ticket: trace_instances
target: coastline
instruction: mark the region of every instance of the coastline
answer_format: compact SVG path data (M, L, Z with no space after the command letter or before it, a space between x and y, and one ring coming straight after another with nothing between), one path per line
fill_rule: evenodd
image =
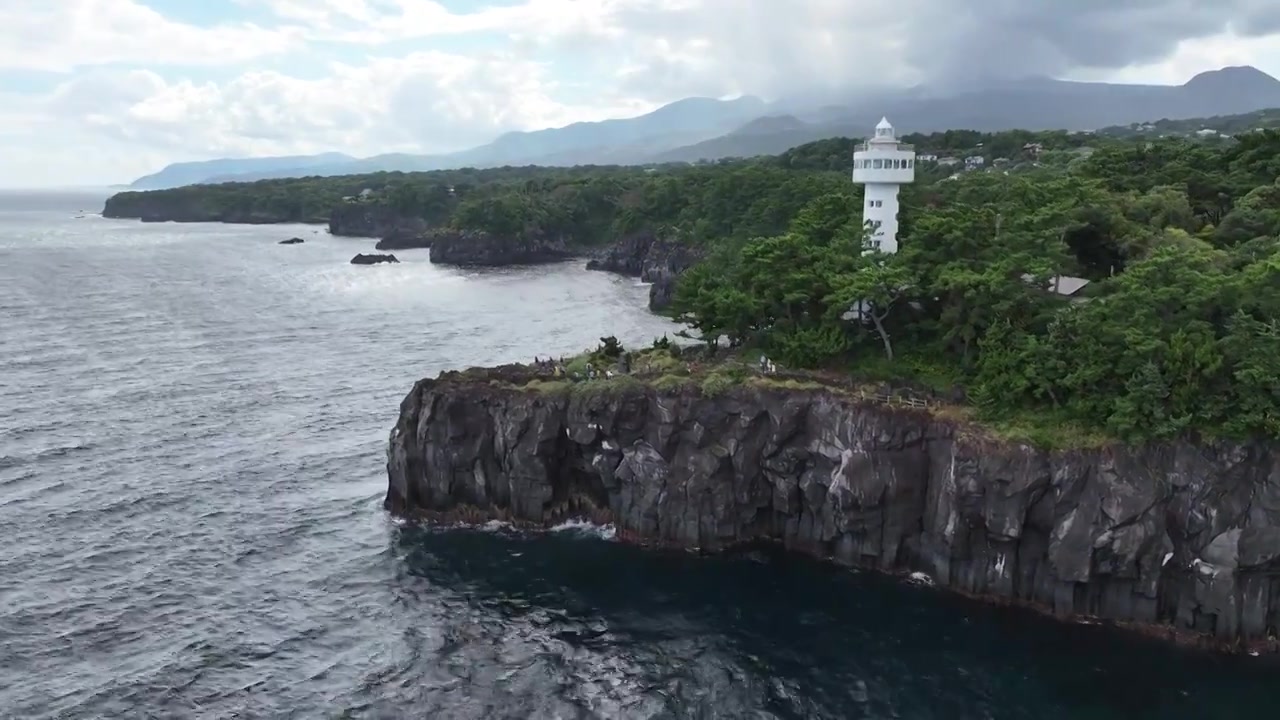
M1025 607L1067 622L1106 625L1184 646L1227 653L1273 654L1280 649L1270 628L1277 604L1268 575L1277 526L1264 514L1269 501L1259 495L1252 521L1248 512L1220 528L1195 529L1195 516L1225 517L1234 503L1226 489L1240 482L1270 494L1275 448L1175 444L1052 452L996 439L939 412L858 402L825 389L791 388L751 380L713 395L660 380L589 381L576 388L533 375L522 386L519 367L503 366L421 380L406 398L389 442L387 508L393 515L419 520L476 524L496 519L526 528L544 528L573 518L613 527L621 542L713 552L762 541L840 564L908 578L923 572L937 589L991 604Z
M675 282L678 276L702 258L703 253L689 246L658 237L653 233L637 233L618 238L602 246L585 246L563 238L510 238L487 233L427 228L422 222L409 222L397 216L385 216L370 211L370 206L351 205L336 210L328 220L313 219L302 221L277 218L230 218L147 217L134 214L101 214L105 218L154 223L172 222L193 224L204 223L261 225L283 225L300 224L326 227L331 236L358 239L375 239L375 250L432 249L431 263L464 267L500 267L536 265L574 260L586 262L586 269L636 278L650 286L649 310L657 312L669 306L674 295Z
M1099 627L1133 636L1138 636L1187 650L1215 655L1256 657L1261 661L1280 663L1280 638L1274 637L1256 639L1248 642L1223 642L1207 634L1167 625L1155 625L1082 614L1065 617L1055 614L1053 610L1032 602L990 594L970 593L960 589L939 587L931 581L923 582L916 570L885 570L871 565L847 563L832 555L814 554L801 547L792 547L779 540L755 539L711 550L641 537L613 526L610 518L604 515L565 516L555 522L541 523L512 517L508 514L471 506L461 506L449 511L416 511L408 513L387 508L391 515L407 523L446 528L482 529L495 522L520 532L549 533L565 523L581 522L597 528L609 528L611 540L644 549L686 552L714 556L762 545L772 545L790 553L801 554L836 566L875 574L987 607L1017 609L1061 624Z
M1104 625L1128 632L1137 633L1181 646L1226 653L1261 653L1274 654L1280 651L1280 643L1273 637L1244 640L1224 640L1193 629L1130 621L1085 614L1062 615L1044 604L986 593L969 592L961 588L948 587L939 589L989 604L1027 608L1066 622ZM618 260L636 252L635 240L627 238L601 251L575 253L571 259L591 258L591 268L626 276L644 278L643 271L636 273L634 265L627 265L627 260ZM497 518L530 528L546 527L536 521L522 520L489 510L458 508L457 512L445 513L410 511L406 508L395 508L390 502L387 508L397 515L450 522L455 521L481 522ZM695 549L685 545L663 541L620 528L617 535L620 540L641 545ZM779 541L791 551L803 552L839 564L848 564L831 554ZM850 564L861 569L872 569L902 578L908 577L912 571L900 569L885 569L863 564ZM588 512L580 517L602 524L610 524L612 517ZM231 224L289 224L282 221L277 223L226 223ZM347 235L347 237L371 237L359 235Z

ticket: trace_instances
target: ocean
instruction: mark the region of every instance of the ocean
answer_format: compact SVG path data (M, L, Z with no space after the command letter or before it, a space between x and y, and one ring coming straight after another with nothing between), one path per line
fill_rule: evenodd
M372 240L330 237L319 227L147 224L98 218L102 196L41 193L0 193L0 632L0 718L374 718L486 719L830 718L977 719L1234 718L1273 712L1280 702L1280 669L1269 659L1199 654L1102 627L1061 624L1027 611L994 608L888 578L757 547L719 556L642 549L615 542L609 529L575 524L529 535L500 527L439 528L402 526L383 511L386 436L413 381L443 370L574 353L610 334L638 346L677 328L645 310L646 289L631 279L585 271L578 261L528 269L465 270L432 266L425 251L398 251L399 265L351 266L350 256L371 249ZM275 244L297 234L304 245Z

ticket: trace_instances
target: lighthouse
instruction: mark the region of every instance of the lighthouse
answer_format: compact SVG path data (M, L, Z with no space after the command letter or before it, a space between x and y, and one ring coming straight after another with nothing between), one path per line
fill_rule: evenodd
M871 139L855 148L852 181L865 186L862 214L865 226L870 230L870 247L888 253L895 253L898 247L898 195L900 186L914 182L915 152L913 146L898 141L893 127L886 118L882 118Z

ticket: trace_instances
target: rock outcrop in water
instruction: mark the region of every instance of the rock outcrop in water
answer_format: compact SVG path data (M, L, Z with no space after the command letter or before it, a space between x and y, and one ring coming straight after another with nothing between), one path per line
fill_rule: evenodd
M938 585L968 594L1038 606L1064 618L1092 616L1126 623L1181 639L1198 638L1219 647L1273 645L1280 618L1280 452L1264 444L1190 443L1051 452L996 440L972 427L916 410L893 408L831 389L794 389L753 380L711 397L688 385L662 391L629 377L579 386L558 381L529 384L532 370L510 367L419 381L404 400L389 442L387 507L395 513L429 517L498 518L547 525L573 514L615 524L621 537L710 549L758 539L779 540L792 548L886 571L926 573Z
M425 240L431 247L431 263L465 266L496 266L537 264L560 261L574 257L579 254L566 237L539 234L499 235L481 231L443 229L430 232Z
M607 271L638 278L643 282L650 282L649 309L656 311L664 309L669 306L674 295L676 282L679 275L703 258L702 250L669 238L661 238L652 232L646 231L623 238L604 250L594 255L587 264L587 269Z
M361 253L353 257L350 262L351 264L362 265L370 265L384 263L400 263L394 254L365 254Z
M306 241L302 238L298 237L293 237L288 239L279 241L277 244L284 245L289 245L302 244Z

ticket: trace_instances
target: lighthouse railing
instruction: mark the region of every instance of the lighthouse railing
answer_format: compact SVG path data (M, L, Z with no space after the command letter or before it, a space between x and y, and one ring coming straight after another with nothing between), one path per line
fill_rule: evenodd
M881 149L885 149L914 152L914 145L900 142L891 143L881 142L877 143L873 142L865 142L855 146L854 152L865 152L869 150Z

